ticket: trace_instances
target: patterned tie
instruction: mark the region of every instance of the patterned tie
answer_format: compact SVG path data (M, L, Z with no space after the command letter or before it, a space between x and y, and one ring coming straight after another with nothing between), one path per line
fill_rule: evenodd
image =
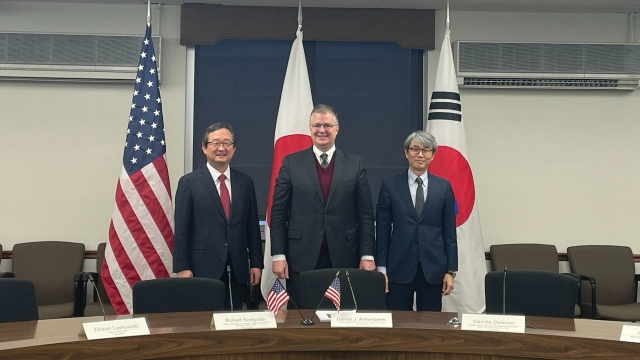
M219 176L220 184L220 196L223 207L227 220L230 218L230 210L231 212L230 205L231 207L230 200L230 195L227 187L225 181L226 177L223 173Z
M321 164L320 162L321 167L325 168L325 169L327 168L329 164L327 160L328 159L328 155L326 153L322 153L320 156L321 160Z
M423 209L425 203L423 185L423 181L420 177L416 177L416 182L418 186L416 193L415 203L415 207L417 215L420 216Z

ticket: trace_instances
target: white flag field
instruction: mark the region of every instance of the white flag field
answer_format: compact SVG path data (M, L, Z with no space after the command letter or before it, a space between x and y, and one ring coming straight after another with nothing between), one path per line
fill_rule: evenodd
M443 312L482 313L485 307L484 280L486 273L486 266L483 241L476 201L474 180L469 161L461 104L450 42L450 32L447 28L442 46L437 69L435 83L431 99L427 124L427 131L434 135L438 144L437 154L428 169L431 173L449 180L452 184L456 200L456 220L459 264L455 284L455 289L450 295L443 298Z
M312 142L309 132L309 120L313 105L306 60L303 45L303 33L299 25L292 47L285 76L276 124L274 142L274 152L272 172L268 202L265 230L264 270L262 275L261 288L262 295L266 300L275 280L272 269L272 264L270 230L270 215L275 182L285 156L310 147Z

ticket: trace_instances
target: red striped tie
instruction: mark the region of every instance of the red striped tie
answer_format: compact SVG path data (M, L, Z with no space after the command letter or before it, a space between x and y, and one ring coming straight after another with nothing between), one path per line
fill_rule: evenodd
M227 220L230 218L230 210L231 212L230 205L231 207L230 201L230 197L228 189L226 185L225 180L226 178L224 174L219 175L220 185L220 196L223 207Z

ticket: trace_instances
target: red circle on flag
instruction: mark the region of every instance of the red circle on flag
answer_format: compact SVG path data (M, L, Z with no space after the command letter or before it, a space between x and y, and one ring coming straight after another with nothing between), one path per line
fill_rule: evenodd
M465 157L456 149L446 146L439 146L436 154L429 167L429 172L434 175L442 177L450 181L452 185L456 201L456 227L464 224L468 219L473 209L475 202L475 189L472 172L469 164Z

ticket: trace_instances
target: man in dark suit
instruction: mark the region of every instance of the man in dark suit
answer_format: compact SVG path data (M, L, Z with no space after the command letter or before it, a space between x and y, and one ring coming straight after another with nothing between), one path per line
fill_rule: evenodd
M416 131L408 136L404 145L406 157L409 163L409 171L387 179L382 184L376 209L377 255L378 271L384 273L387 279L387 295L386 304L388 310L412 310L415 291L417 311L442 311L442 296L450 294L454 286L454 280L458 264L455 204L453 189L449 181L426 172L437 151L437 143L433 135L424 131Z
M247 283L255 286L259 283L263 266L262 244L261 240L255 191L252 179L248 175L228 167L236 148L235 136L231 126L223 123L215 123L206 129L202 143L202 149L207 158L207 165L180 178L175 199L175 223L174 270L179 277L203 277L222 280L228 290L230 281L233 295L233 309L241 311ZM227 292L224 306L231 310L231 301Z
M317 105L312 111L309 126L313 143L311 148L291 154L284 158L275 186L271 213L270 232L274 274L280 279L287 279L287 289L295 302L299 303L300 295L297 290L298 275L301 271L336 267L375 270L374 254L375 248L372 201L366 171L361 157L335 148L335 140L339 130L338 118L335 109L327 105Z

